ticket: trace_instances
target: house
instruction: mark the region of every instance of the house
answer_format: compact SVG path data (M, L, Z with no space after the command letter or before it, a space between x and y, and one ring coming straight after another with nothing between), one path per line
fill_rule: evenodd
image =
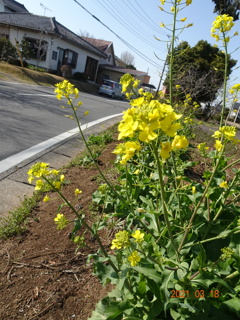
M0 12L5 12L9 13L14 12L28 12L28 11L25 7L25 6L21 4L16 1L12 0L0 0Z
M137 79L142 82L140 83L149 84L150 76L145 72L137 70L127 68L125 63L120 59L115 56L114 51L113 43L109 41L87 37L82 37L87 41L99 49L103 53L108 57L99 60L99 66L97 78L97 83L101 83L103 79L109 79L114 81L119 82L120 78L126 73L129 73Z
M9 0L0 0L0 9L2 9L0 13L0 37L6 37L15 45L16 41L26 40L31 44L32 52L32 56L27 62L42 68L50 72L60 74L61 65L67 65L71 67L73 73L78 72L84 74L87 79L94 82L96 81L99 62L102 59L107 59L107 55L96 47L68 29L61 24L53 17L40 16L29 13L23 5L17 5L17 1Z

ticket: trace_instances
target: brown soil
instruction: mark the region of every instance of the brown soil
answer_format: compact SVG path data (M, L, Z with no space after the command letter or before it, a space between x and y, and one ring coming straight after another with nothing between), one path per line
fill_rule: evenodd
M92 239L90 234L86 234L86 245L75 254L76 246L70 239L71 225L62 230L57 230L54 221L58 207L62 202L54 193L52 196L55 200L45 203L42 200L34 210L26 233L1 243L0 256L0 320L6 320L33 320L37 319L46 320L85 320L90 316L97 302L106 295L110 287L102 287L97 277L93 275L92 265L86 265L87 256L91 253L95 253L98 247L96 242ZM70 183L64 186L63 193L75 205L82 204L87 221L95 219L89 210L92 194L97 188L96 177L98 173L95 169L89 169L78 167L71 167L64 173L66 178ZM117 142L111 142L100 157L101 167L106 171L116 157L111 153ZM77 187L84 192L80 195L78 203L74 203L74 191ZM75 219L67 207L63 207L60 213L65 213L69 220ZM109 235L105 233L101 235L106 248L109 248L110 242Z

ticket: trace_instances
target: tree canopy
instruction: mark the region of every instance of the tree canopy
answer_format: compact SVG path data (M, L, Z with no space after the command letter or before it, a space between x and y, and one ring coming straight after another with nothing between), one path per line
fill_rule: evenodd
M184 98L186 94L190 94L193 100L199 103L202 102L211 102L216 98L218 90L220 89L223 84L224 78L225 54L218 48L210 44L206 41L200 40L193 48L185 41L175 48L174 55L173 69L174 73L173 86L173 90L176 90L174 86L178 85L182 86L174 93L178 94L179 99ZM231 75L232 68L236 65L237 61L230 58L228 54L228 62L227 76ZM164 84L169 88L169 78L167 75ZM169 66L169 59L168 64Z
M218 13L219 15L228 14L228 15L232 16L234 21L239 19L240 4L240 0L212 0L212 1L215 5L214 9L214 13Z
M121 53L121 57L120 57L122 61L127 65L125 66L133 66L134 68L135 60L133 53L132 55L129 51L125 51Z

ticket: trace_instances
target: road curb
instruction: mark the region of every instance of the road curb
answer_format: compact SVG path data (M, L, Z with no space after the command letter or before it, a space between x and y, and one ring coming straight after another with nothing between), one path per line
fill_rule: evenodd
M66 165L82 151L86 148L80 138L80 134L78 133L68 138L64 141L62 141L47 149L23 161L16 166L13 167L0 174L0 204L1 202L0 211L0 217L8 217L9 211L13 210L20 205L25 196L29 197L33 195L34 191L34 186L27 181L27 172L32 165L37 162L45 162L50 163L50 166L55 169L59 169ZM101 119L90 127L85 126L84 131L84 136L87 137L92 134L98 134L112 126L121 120L122 115L116 115L109 119L101 121Z

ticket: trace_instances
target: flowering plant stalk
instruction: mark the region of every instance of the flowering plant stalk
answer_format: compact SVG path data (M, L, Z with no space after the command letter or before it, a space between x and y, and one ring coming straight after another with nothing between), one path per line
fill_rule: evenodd
M226 151L230 145L233 149L240 142L236 136L236 127L222 126L222 119L219 128L212 136L213 148L204 141L193 150L202 159L203 169L200 179L193 179L185 173L196 164L190 158L189 138L194 139L191 131L192 121L190 115L184 115L180 110L190 109L191 97L187 95L184 102L175 102L170 89L170 98L160 94L155 97L150 93L137 88L139 83L129 73L120 78L123 90L131 100L129 109L123 112L123 116L118 128L118 139L122 141L113 152L116 156L116 165L120 176L118 185L112 186L102 174L103 182L93 196L93 201L105 211L101 213L101 220L93 226L86 226L86 222L67 199L63 197L60 190L64 177L55 172L50 173L46 165L41 164L29 170L30 180L36 180L36 189L42 189L42 178L57 192L76 215L74 230L74 237L80 228L75 226L84 224L90 232L96 235L101 250L88 258L94 260L94 270L104 284L109 283L115 284L113 291L98 304L90 319L94 320L105 319L139 319L143 320L162 319L201 319L204 315L205 319L237 319L240 314L239 302L240 294L240 213L239 205L240 171L235 168L240 162L240 158L234 159L226 156ZM176 24L185 22L186 18L177 19L184 7L191 4L192 0L161 0L160 10L166 12L166 5L170 4L169 12L173 15L171 50L171 64L174 57L174 41L177 29L181 31L189 26L178 29ZM72 95L77 98L78 92L68 81L57 85L56 93L58 98L65 96L82 133ZM110 246L106 248L102 245L98 232L103 226L110 228L112 222L118 227ZM224 21L224 28L216 22L211 33L230 31L232 26L231 19L221 16L217 21ZM68 218L58 213L55 220L59 229L69 223ZM56 174L56 179L52 181L49 177ZM172 83L172 68L170 68L170 78ZM238 83L233 90L240 88ZM226 35L223 36L227 47Z

